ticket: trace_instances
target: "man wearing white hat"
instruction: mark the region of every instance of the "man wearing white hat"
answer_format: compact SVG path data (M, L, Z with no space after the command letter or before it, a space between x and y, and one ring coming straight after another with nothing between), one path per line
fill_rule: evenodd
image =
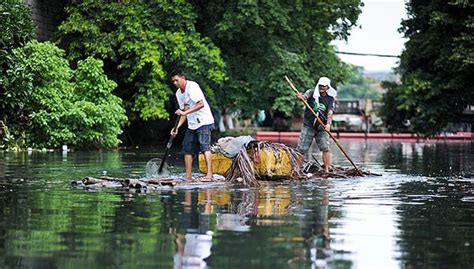
M325 172L329 172L330 157L329 148L329 137L328 133L330 130L335 104L335 98L337 94L336 90L330 86L330 78L322 77L318 81L316 87L305 92L304 94L298 93L298 98L306 101L313 109L324 124L324 127L319 123L313 113L307 108L304 110L304 118L298 145L296 150L304 154L308 152L314 138L319 148L322 152L323 164Z

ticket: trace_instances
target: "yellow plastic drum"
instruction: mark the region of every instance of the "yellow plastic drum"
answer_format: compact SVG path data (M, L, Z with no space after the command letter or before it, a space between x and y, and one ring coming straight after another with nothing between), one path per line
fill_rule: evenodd
M276 177L286 177L290 176L292 169L291 159L289 153L283 149L275 150L268 148L262 148L256 155L253 150L248 150L249 157L254 161L256 176L259 177L269 178ZM212 153L212 173L223 175L228 171L232 164L232 159L228 158L222 154L218 153ZM200 153L199 156L199 169L201 173L207 173L207 166L205 160L204 154Z
M230 158L228 158L222 154L218 153L212 153L211 157L212 165L212 171L215 175L216 174L224 175L229 169L231 167L232 161ZM204 153L200 153L198 158L199 164L199 168L200 172L206 174L207 172L207 165L205 159Z
M290 176L292 170L292 166L291 162L290 157L287 151L280 149L277 151L269 148L265 148L260 150L259 157L254 157L256 172L258 176L271 178L272 177L285 177Z

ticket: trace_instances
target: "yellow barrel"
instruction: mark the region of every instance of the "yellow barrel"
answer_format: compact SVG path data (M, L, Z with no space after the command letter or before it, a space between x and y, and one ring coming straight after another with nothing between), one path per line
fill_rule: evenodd
M263 177L283 177L290 176L292 170L292 166L290 157L288 152L282 149L277 150L277 151L270 148L264 148L259 151L259 156L254 154L254 160L256 172L257 175Z
M268 148L263 148L255 154L253 149L248 150L249 157L254 161L256 177L263 177L267 178L278 177L289 177L292 171L292 166L289 153L283 149L275 150ZM230 169L232 163L232 159L228 158L222 154L218 153L212 153L212 173L223 175ZM207 173L207 166L205 160L204 154L200 153L198 158L199 162L199 169L201 173Z
M212 167L212 171L214 174L218 174L223 175L228 171L231 166L232 162L233 161L229 158L220 153L212 153L211 155ZM207 165L205 159L204 153L200 153L198 158L199 162L199 168L200 172L206 174L207 172Z

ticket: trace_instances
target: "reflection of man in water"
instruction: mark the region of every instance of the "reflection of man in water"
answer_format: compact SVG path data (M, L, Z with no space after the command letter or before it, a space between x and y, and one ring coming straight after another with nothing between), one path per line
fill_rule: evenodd
M328 194L326 189L323 189L322 198L320 204L313 207L311 207L311 213L306 213L301 223L303 224L302 231L305 240L304 244L307 251L306 255L311 263L311 268L327 268L331 257L329 227L328 221L329 205L328 207L329 201Z
M228 212L218 213L217 216L217 229L221 231L247 232L251 230L250 229L251 225L256 225L256 217L258 213L258 202L257 204L258 191L246 191L242 192L235 192L232 194L232 198L230 202L230 207ZM251 220L248 218L251 217Z
M210 222L211 204L210 193L208 190L206 193L207 200L203 212L198 214L197 212L191 210L191 192L187 191L185 194L185 205L183 217L186 231L186 235L176 234L176 253L174 257L174 268L206 268L207 264L205 260L209 258L211 254L212 238L213 233L210 229ZM196 218L193 217L197 215L197 228L194 228L196 223Z

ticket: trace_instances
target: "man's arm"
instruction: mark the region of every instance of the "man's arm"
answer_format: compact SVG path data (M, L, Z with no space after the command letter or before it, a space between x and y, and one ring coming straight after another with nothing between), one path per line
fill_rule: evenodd
M174 138L177 135L179 127L183 125L187 118L185 117L187 116L177 116L180 117L177 127L172 129L170 133Z
M306 101L313 95L313 91L310 89L311 90L307 90L304 94L300 93L301 92L296 93L298 98L302 100Z
M182 110L178 110L175 112L176 114L181 116L185 116L201 109L204 107L204 103L203 100L201 100L197 102L195 106L189 109L184 111Z
M330 132L330 127L332 123L333 115L333 111L332 109L328 110L327 119L327 121L325 127L326 131Z
M184 111L189 110L189 106L186 105L182 108L184 109L179 109L174 113L178 115L179 119L178 123L176 127L177 128L172 129L170 133L174 138L177 134L179 129L184 123L187 119L187 117L182 115L178 114L178 111Z
M332 123L334 111L335 103L334 97L333 100L328 104L330 104L328 108L327 119L325 128L328 132L330 131L330 127Z

